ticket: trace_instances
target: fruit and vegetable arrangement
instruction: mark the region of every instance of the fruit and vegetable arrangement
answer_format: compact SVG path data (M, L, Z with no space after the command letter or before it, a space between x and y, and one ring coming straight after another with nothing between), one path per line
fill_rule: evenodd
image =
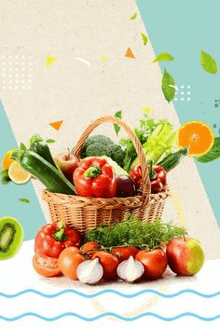
M154 280L161 278L168 266L176 274L184 276L191 276L198 272L202 267L204 260L204 254L201 245L197 240L187 237L187 233L185 229L168 223L165 224L158 220L153 223L141 221L131 216L127 220L120 223L111 224L110 226L100 225L96 228L89 230L82 238L78 232L62 222L56 224L54 223L43 226L36 235L34 248L35 252L33 259L33 266L37 273L47 277L64 275L66 277L73 280L78 280L82 283L87 284L96 284L105 281L113 281L119 279L130 283L139 281Z
M96 135L86 138L76 158L75 151L76 146L53 157L49 147L49 140L45 141L37 134L30 138L28 147L21 143L20 147L7 152L2 162L2 184L12 181L17 184L27 183L31 179L38 179L45 187L48 192L70 196L80 196L84 199L101 199L110 200L114 198L122 200L137 196L142 196L144 185L144 170L148 172L151 195L160 194L168 189L167 177L169 172L175 168L185 156L195 157L199 162L208 162L218 158L218 138L214 137L211 129L205 123L197 122L188 122L176 132L169 120L153 119L146 112L138 125L134 130L142 150L147 165L142 168L138 158L137 146L133 145L134 140L131 136L121 138L117 144L104 135ZM131 213L129 217L120 221L116 218L106 224L102 223L86 231L79 233L76 228L65 223L63 217L42 227L35 238L35 255L33 259L33 267L41 276L54 276L63 275L71 279L90 284L96 284L103 280L114 280L118 278L128 282L160 278L168 267L175 273L179 275L193 275L201 269L204 261L204 254L200 243L195 239L188 237L186 230L168 223L162 223L160 219L154 218L154 222L142 221ZM120 129L118 125L114 124L117 135ZM105 209L111 208L111 203Z

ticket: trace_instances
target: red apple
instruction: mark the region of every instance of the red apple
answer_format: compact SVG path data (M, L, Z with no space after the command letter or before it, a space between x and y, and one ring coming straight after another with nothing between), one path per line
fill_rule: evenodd
M136 260L140 261L143 265L145 269L145 271L144 276L148 279L159 279L165 271L167 267L167 260L166 253L161 249L156 249L154 250L149 250L151 251L143 250L139 251L135 257Z
M179 237L181 238L176 238L171 240L168 244L166 254L167 252L168 264L172 271L178 275L187 276L193 275L198 272L201 268L203 264L205 259L203 250L201 246L200 242L195 239L191 238L185 238Z
M77 157L76 157L72 154L68 152L64 152L62 153L58 153L60 154L56 155L55 160L60 169L69 181L73 183L73 174L75 170L79 165L79 161Z

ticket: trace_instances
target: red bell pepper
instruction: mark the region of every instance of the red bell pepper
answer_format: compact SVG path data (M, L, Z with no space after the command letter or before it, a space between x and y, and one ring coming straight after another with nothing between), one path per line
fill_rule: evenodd
M80 235L77 230L70 228L68 225L61 222L56 223L54 223L45 225L41 227L36 236L35 239L34 249L36 254L39 256L43 256L54 258L58 258L61 252L67 247L72 246L79 247L81 242Z
M105 159L100 158L96 157L87 157L81 161L80 166L74 171L74 175L73 177L74 181L74 185L78 195L86 197L101 197L110 198L115 196L116 190L116 181L115 174L112 168Z
M155 194L165 190L167 183L167 173L164 168L158 165L153 165L153 167L151 162L149 169L149 175L151 186L151 193ZM138 164L137 165L133 167L130 173L130 177L132 178L135 183L136 187L139 189L141 186L142 179L141 166L142 165Z

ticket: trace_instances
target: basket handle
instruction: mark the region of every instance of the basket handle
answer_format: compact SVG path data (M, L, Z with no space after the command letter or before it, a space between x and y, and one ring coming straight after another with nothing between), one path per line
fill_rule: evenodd
M74 151L74 155L79 158L80 158L80 152L82 147L92 131L101 124L109 122L120 126L130 138L134 145L141 165L142 173L142 194L145 195L149 195L150 193L150 182L148 173L148 169L145 155L142 147L140 142L135 134L131 128L122 120L118 118L111 116L104 116L95 120L85 129L77 143L75 148Z

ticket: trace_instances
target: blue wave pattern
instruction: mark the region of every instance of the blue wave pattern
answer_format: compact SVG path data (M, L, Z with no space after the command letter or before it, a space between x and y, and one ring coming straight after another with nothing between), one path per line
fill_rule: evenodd
M81 315L74 313L66 313L50 318L45 317L35 313L26 313L16 316L17 317L8 318L0 315L0 319L6 321L11 322L16 321L25 317L35 317L45 321L51 322L56 321L62 318L67 317L75 317L84 321L89 322L97 321L98 320L105 317L112 317L128 322L134 321L144 317L153 317L166 322L174 321L184 317L193 317L206 322L214 321L220 318L220 314L212 317L206 317L208 318L192 313L184 313L177 315L173 317L164 317L160 315L153 313L144 313L130 318L119 315L115 313L109 313L111 312L107 313L104 313L97 316L91 318L87 318Z
M32 289L27 289L14 294L8 294L0 292L0 297L9 298L15 298L24 294L31 293L47 298L55 298L62 295L69 293L72 293L82 297L91 299L102 295L108 293L114 294L124 298L134 298L143 294L154 294L159 296L163 298L173 298L186 293L194 294L203 298L213 298L219 295L220 295L220 291L210 294L204 294L194 290L188 289L182 290L175 293L169 294L165 294L153 289L146 289L133 294L125 294L116 290L108 289L97 292L93 294L85 294L79 291L72 289L67 289L54 294L46 294L42 292Z

